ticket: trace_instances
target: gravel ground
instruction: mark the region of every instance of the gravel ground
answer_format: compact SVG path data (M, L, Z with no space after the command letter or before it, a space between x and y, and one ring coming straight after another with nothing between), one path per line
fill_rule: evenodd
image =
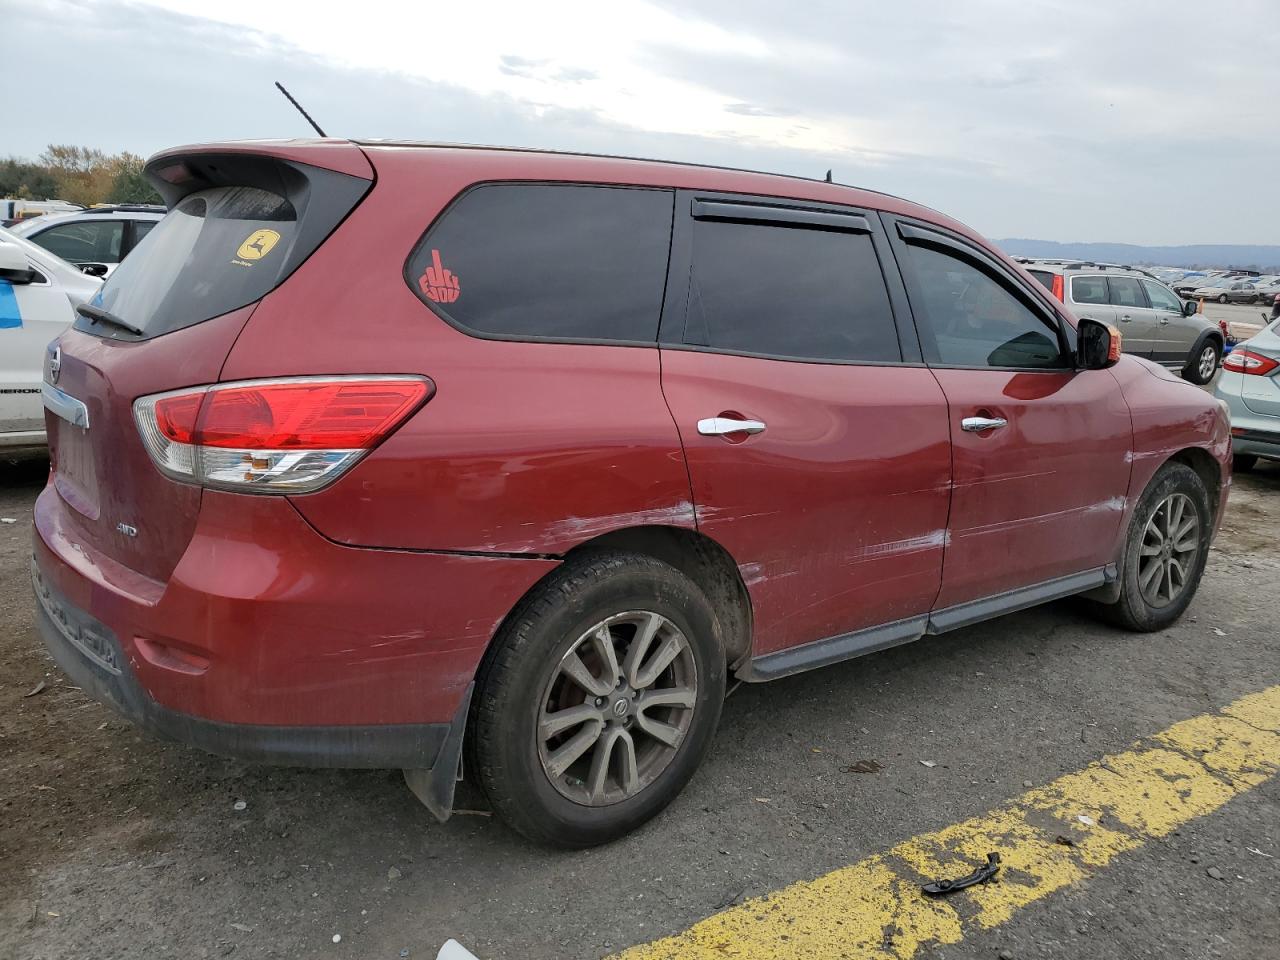
M35 630L28 578L31 507L48 465L38 462L1 467L0 534L0 958L222 957L431 957L450 935L484 958L594 957L680 929L738 900L860 859L901 840L974 815L1148 734L1280 681L1280 643L1275 586L1280 567L1280 465L1239 477L1199 595L1184 620L1160 634L1135 635L1100 626L1067 601L774 684L741 687L730 697L710 761L672 807L647 828L604 849L566 854L532 848L479 810L440 826L412 799L397 773L292 770L244 766L148 739L67 684L44 654ZM1169 838L1122 857L1090 881L1049 898L973 940L933 952L945 957L1182 957L1280 957L1280 784L1273 780ZM875 774L847 772L862 758L883 765ZM463 785L461 807L482 806Z

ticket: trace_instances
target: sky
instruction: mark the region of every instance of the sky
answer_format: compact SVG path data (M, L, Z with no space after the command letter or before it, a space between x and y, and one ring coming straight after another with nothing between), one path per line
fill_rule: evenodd
M4 111L0 155L35 156L49 143L73 143L145 154L183 142L310 135L310 128L271 85L283 81L330 135L500 144L673 159L820 177L903 196L947 212L988 236L1151 244L1280 242L1280 22L1273 0L851 0L827 2L744 0L556 0L452 3L361 0L358 4L264 0L0 0L5 75L28 109Z

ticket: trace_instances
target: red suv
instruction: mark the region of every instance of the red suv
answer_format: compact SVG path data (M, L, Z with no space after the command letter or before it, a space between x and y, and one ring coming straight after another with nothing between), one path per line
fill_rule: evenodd
M1096 321L1077 321L1023 270L961 224L904 200L823 182L678 164L509 150L324 140L191 146L153 157L146 170L170 209L50 351L45 394L53 473L37 504L33 575L44 639L70 678L149 729L230 757L317 766L397 767L436 816L448 817L459 772L475 780L508 823L538 841L582 846L614 838L658 813L690 778L713 738L728 678L763 682L1082 592L1119 624L1147 631L1173 622L1191 601L1226 500L1231 452L1227 418L1214 399L1149 362L1120 355L1118 334Z

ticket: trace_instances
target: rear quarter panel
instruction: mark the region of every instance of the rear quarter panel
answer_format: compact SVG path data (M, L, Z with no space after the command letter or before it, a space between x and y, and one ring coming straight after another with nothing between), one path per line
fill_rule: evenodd
M1215 531L1221 522L1231 481L1231 443L1228 416L1216 398L1151 362L1133 357L1123 357L1111 371L1122 391L1131 412L1133 427L1132 467L1124 522L1121 529L1122 540L1137 502L1160 467L1176 455L1190 449L1203 450L1217 463L1220 480L1217 491L1210 490L1211 503L1216 496Z
M407 257L428 225L465 187L482 180L550 179L504 153L417 150L377 151L379 184L340 228L283 285L264 299L224 365L222 380L314 374L411 373L431 376L437 390L425 407L347 475L325 490L291 499L300 511L323 535L344 544L426 550L558 555L595 536L626 527L658 525L692 528L695 523L689 480L675 424L662 396L657 348L490 340L463 334L436 315L410 290L403 273Z

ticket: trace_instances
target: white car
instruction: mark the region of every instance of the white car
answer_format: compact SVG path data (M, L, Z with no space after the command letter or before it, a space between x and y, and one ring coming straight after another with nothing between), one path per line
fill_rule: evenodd
M75 307L95 296L103 280L86 274L71 264L0 227L0 457L46 444L42 395L47 346L75 320Z
M22 221L8 229L18 236L24 237L67 261L83 268L87 266L98 276L106 277L165 215L164 206L139 204L122 204L85 209L69 213L47 214Z

